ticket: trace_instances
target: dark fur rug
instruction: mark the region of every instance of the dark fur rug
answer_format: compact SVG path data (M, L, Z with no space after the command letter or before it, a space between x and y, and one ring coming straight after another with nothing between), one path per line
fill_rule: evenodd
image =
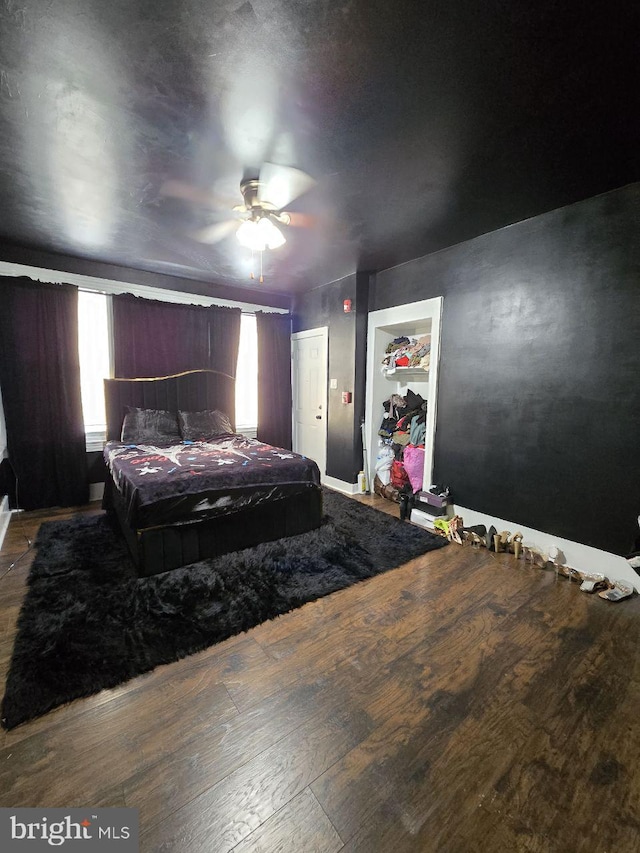
M446 540L325 489L323 525L316 530L150 577L136 578L124 542L105 516L79 516L70 521L43 523L36 542L38 551L31 569L2 706L2 726L9 729L66 702L110 688L162 664L175 661L325 595L396 567L416 556L446 544Z

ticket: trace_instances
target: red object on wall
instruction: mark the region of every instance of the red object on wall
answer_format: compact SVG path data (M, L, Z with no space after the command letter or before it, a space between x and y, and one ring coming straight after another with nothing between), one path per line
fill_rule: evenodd
M342 393L342 403L344 404L348 404L352 402L352 393L347 391L343 392Z
M350 313L351 311L352 303L351 299L345 299L343 303L343 307L344 313Z

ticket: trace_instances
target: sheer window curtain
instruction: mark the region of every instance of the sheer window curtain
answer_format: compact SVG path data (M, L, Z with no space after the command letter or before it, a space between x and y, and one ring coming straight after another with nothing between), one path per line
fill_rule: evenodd
M258 362L258 417L257 436L260 441L287 449L292 448L292 396L291 373L291 315L256 312L257 330Z
M1 277L0 282L0 380L5 414L9 460L17 478L18 501L21 508L28 509L86 504L89 498L84 426L82 413L78 348L78 292L75 286L37 283L27 278Z

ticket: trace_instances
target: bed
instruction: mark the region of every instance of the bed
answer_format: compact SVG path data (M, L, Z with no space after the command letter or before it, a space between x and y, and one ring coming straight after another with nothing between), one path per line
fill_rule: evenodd
M107 442L104 452L107 474L103 507L116 517L140 576L152 575L264 542L309 531L321 525L322 503L319 471L315 462L301 455L236 434L232 418L235 410L235 378L213 370L197 370L166 377L104 380L107 417ZM160 421L159 433L145 431L151 417L154 431ZM178 430L164 429L173 420ZM221 428L205 430L213 422Z

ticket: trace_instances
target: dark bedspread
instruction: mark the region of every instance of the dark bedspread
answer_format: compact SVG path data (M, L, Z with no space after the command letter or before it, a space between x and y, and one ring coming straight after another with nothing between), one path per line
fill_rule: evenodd
M187 442L171 446L129 445L114 441L107 442L104 457L116 487L124 499L127 509L127 520L133 529L138 529L225 514L318 487L320 482L319 470L315 462L292 452L235 434L204 442Z

